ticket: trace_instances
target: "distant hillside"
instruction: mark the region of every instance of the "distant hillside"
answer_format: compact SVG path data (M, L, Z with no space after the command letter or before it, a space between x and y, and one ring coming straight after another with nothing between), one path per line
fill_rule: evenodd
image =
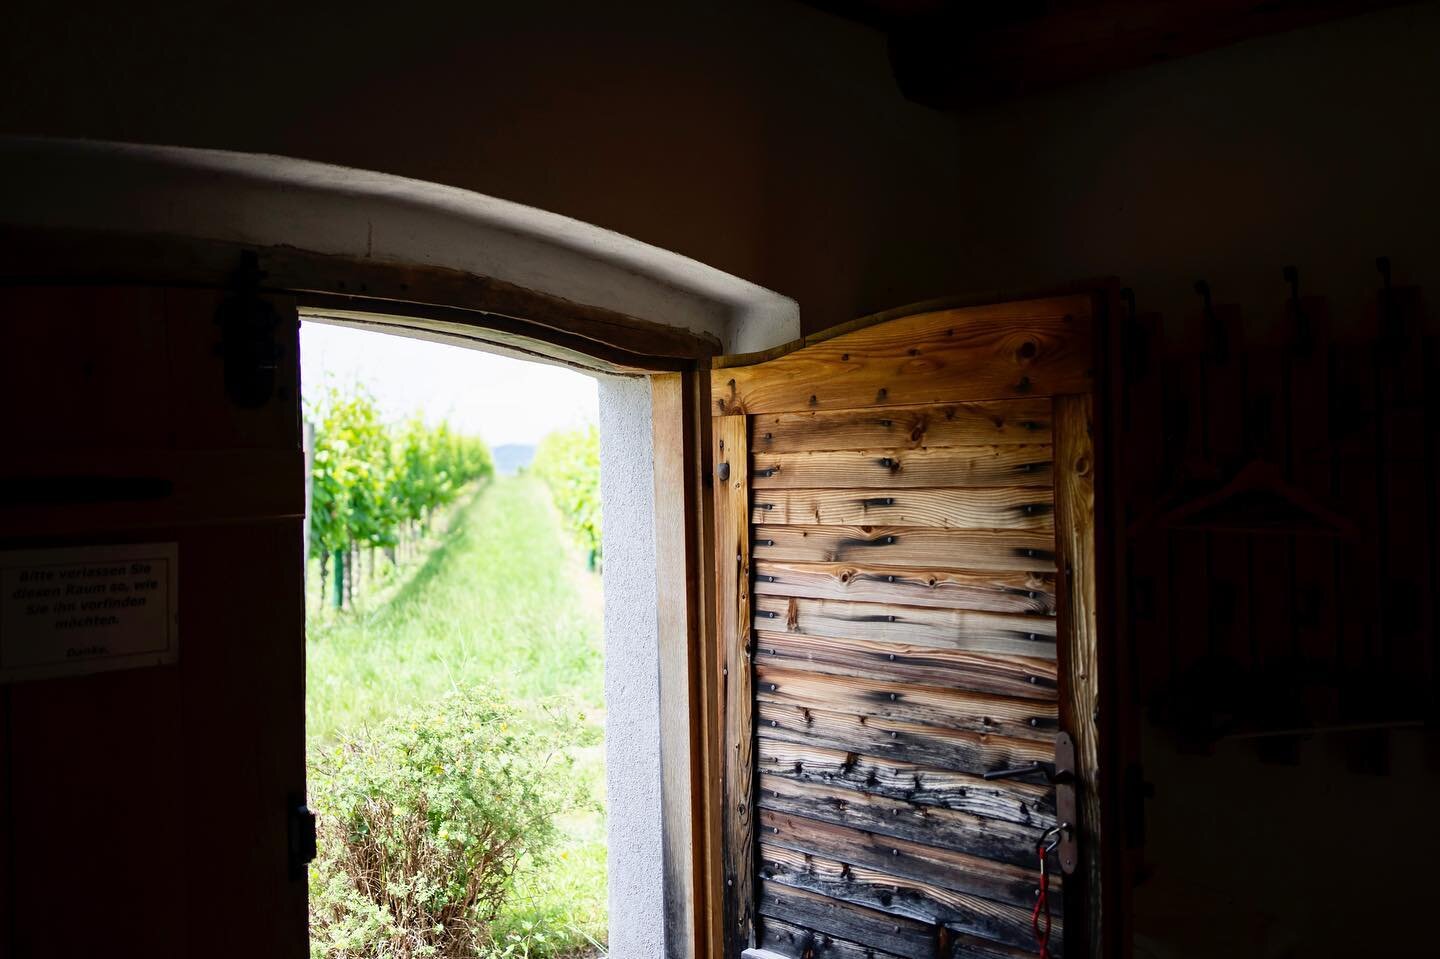
M497 473L501 475L513 475L520 469L529 466L535 455L536 447L532 444L504 444L493 448L492 452L495 466Z

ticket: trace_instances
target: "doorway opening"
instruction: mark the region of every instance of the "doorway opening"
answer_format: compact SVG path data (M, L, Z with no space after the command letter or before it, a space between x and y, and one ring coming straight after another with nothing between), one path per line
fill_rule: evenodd
M318 817L318 855L309 872L312 957L593 957L606 953L608 888L605 768L604 595L597 384L579 371L305 317L300 333L307 443L306 704L309 801Z

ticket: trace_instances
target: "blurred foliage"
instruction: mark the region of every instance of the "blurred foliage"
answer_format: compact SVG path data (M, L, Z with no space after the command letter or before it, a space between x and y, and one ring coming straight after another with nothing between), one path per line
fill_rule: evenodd
M345 392L333 387L308 411L315 427L312 474L310 555L321 558L342 557L355 547L388 548L397 545L408 530L424 525L435 510L451 503L468 484L494 475L490 452L481 439L457 435L444 421L430 428L418 416L398 425L382 421L374 397L361 386Z
M601 524L599 428L592 425L586 428L550 433L539 443L531 470L547 484L567 525L588 553L591 567L598 568L601 558Z

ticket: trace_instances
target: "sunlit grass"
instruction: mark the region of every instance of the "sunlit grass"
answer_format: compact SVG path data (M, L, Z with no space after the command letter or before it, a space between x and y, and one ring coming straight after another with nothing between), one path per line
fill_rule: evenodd
M409 706L479 684L495 685L519 702L558 701L567 710L581 711L597 734L603 725L602 629L598 577L588 572L561 526L546 489L537 480L500 478L460 508L438 547L381 602L363 600L357 612L313 617L307 639L307 729L312 749L333 740L338 733L355 734ZM568 815L561 824L565 835L552 864L520 874L514 905L501 922L501 934L528 932L532 956L584 951L595 940L603 943L606 929L605 821L598 810ZM597 800L603 800L603 746L593 745L577 750L577 769L591 784Z

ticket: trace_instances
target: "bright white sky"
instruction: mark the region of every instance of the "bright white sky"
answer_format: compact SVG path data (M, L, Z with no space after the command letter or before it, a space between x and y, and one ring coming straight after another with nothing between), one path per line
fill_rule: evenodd
M502 357L479 351L388 334L302 321L301 332L302 382L307 399L317 397L329 383L343 388L359 381L376 397L387 419L400 419L418 411L430 422L445 418L462 433L481 436L491 447L509 443L534 443L553 430L598 422L597 384L593 378L568 369Z

